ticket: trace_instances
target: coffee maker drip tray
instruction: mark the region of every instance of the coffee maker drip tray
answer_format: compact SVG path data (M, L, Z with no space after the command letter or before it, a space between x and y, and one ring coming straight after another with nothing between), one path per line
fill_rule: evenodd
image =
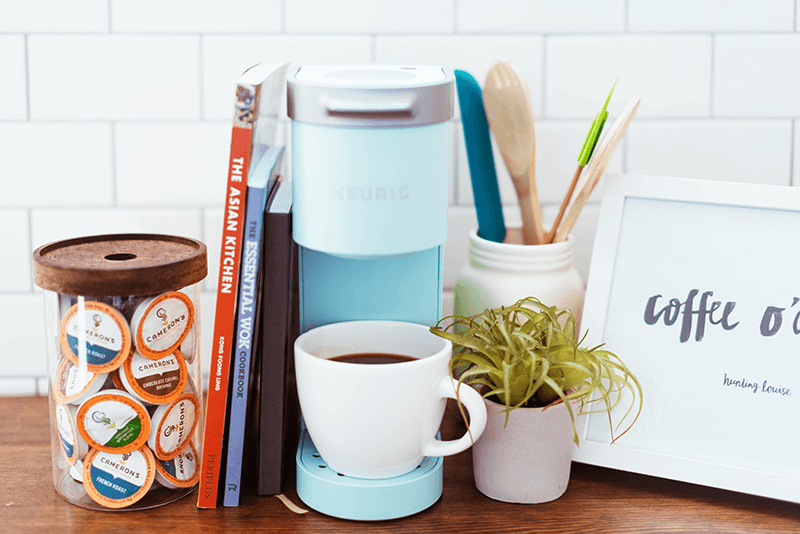
M329 468L318 452L307 431L302 428L296 461L297 469L296 481L298 495L305 504L323 514L348 520L388 520L412 515L428 508L441 497L443 484L443 458L425 458L415 470L401 476L384 479L363 479L344 476Z

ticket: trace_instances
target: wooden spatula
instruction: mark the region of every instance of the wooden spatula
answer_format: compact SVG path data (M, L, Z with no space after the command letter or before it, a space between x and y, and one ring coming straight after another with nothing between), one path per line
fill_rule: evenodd
M515 187L521 212L524 243L531 245L543 243L545 237L542 225L541 208L535 181L535 176L532 172L535 161L535 157L533 113L527 86L512 64L507 61L499 61L492 66L487 74L483 95L483 99L487 118Z

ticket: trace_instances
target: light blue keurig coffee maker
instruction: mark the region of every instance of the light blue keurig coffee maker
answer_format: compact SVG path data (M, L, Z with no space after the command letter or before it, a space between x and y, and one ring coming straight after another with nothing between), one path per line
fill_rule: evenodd
M302 66L294 68L287 74L288 115L292 121L293 238L299 246L300 332L335 322L369 319L398 320L434 326L442 315L442 247L446 240L452 143L450 127L455 101L453 72L438 66ZM306 433L302 435L297 457L297 490L303 502L321 512L346 519L389 519L413 514L433 504L442 493L442 458L427 458L413 473L386 480L354 480L325 469Z

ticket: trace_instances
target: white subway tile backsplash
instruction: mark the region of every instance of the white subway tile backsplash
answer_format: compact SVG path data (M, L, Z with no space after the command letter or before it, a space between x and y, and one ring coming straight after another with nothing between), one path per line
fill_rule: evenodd
M518 68L529 89L534 115L541 114L542 98L541 90L543 77L543 38L539 36L455 36L380 36L375 39L376 61L380 63L396 64L401 63L434 64L469 72L483 88L487 72L493 64L499 60L508 60ZM456 116L460 116L460 112L456 109Z
M212 36L203 37L203 110L205 119L231 119L233 112L235 83L244 70L259 62L266 61L288 61L298 64L367 63L371 61L371 42L368 36L291 36L287 35L275 36ZM281 113L285 116L285 110Z
M797 134L800 133L800 121L795 120L793 123L793 149L792 162L800 162L800 136ZM796 164L793 165L792 176L792 186L800 186L800 165Z
M207 250L209 270L209 274L203 284L204 291L216 291L219 268L220 253L222 240L222 233L224 212L222 206L204 209L202 220L204 241L207 246Z
M43 396L47 395L51 393L49 389L49 381L47 377L36 377L36 395Z
M90 206L111 205L113 188L111 158L111 128L109 124L72 122L68 123L0 122L0 177L0 206L30 207L37 206Z
M715 37L715 55L713 79L713 112L715 117L750 117L771 118L800 116L800 100L797 96L797 88L800 84L800 70L792 67L800 62L800 35L795 34L763 35L720 35Z
M3 7L0 19L0 32L38 33L47 32L107 32L109 28L108 22L109 16L108 0L71 0L67 2L60 0L26 0L22 2L13 2L13 7L7 1Z
M150 32L173 33L221 32L232 33L259 32L275 33L282 30L282 0L227 0L223 2L212 0L110 0L111 10L111 29L115 32Z
M477 217L475 211L468 207L451 207L449 211L448 226L448 237L443 248L443 263L444 267L443 282L444 289L450 291L454 288L459 272L468 260L469 241L468 236L470 230L477 228Z
M47 353L45 327L44 301L41 294L28 293L18 295L0 294L0 325L2 325L2 354L0 358L2 362L2 371L0 377L26 377L45 376L47 372Z
M30 115L32 120L143 120L198 119L200 111L200 55L199 36L56 35L31 35L28 40Z
M27 116L27 92L25 52L25 38L21 35L0 35L0 71L3 75L0 79L0 120L25 120Z
M540 202L547 204L560 204L578 167L578 157L592 122L589 118L582 120L556 121L547 121L543 120L535 122L536 144L536 180ZM611 163L615 171L620 169L621 156L618 152Z
M535 119L535 176L539 198L542 204L560 205L578 166L578 156L591 124L590 119L563 121L539 121ZM458 205L474 205L474 201L463 134L461 131L458 146L458 160L459 178L457 182ZM496 143L493 142L493 155L502 203L514 206L517 202L514 186ZM624 140L614 153L608 165L607 172L622 172L623 166ZM589 199L593 202L599 202L599 195L596 191ZM608 121L614 121L612 115Z
M286 3L286 32L291 33L365 33L369 34L384 33L451 33L454 29L454 0L408 0L400 2L393 0L340 0L333 2L322 0L293 0Z
M671 0L667 2L655 2L651 0L629 0L629 32L759 32L768 31L791 32L794 28L795 0L761 0L757 2L746 0Z
M573 118L594 117L617 76L618 80L613 99L617 105L609 105L609 111L614 116L631 95L637 94L643 98L636 116L643 117L708 117L710 112L711 54L711 37L706 35L614 35L610 36L554 36L546 39L545 101L544 116L548 118Z
M792 122L787 120L716 120L697 121L642 121L632 123L628 133L627 171L631 173L778 185L789 185L791 180L792 142Z
M448 317L453 315L454 301L454 296L452 291L446 290L443 293L443 312L442 317Z
M457 32L465 33L598 33L621 32L625 30L625 0L571 0L554 2L549 0L505 0L501 2L487 2L483 0L458 0L458 19Z
M591 261L594 247L594 243L598 218L599 218L600 208L600 204L587 204L582 210L573 229L572 233L575 238L574 255L573 263L578 271L584 283L587 284L590 274ZM602 190L605 184L606 176L597 184L597 189L602 199ZM547 210L544 215L546 220L553 220L555 215L554 211Z
M32 288L30 232L28 220L28 211L23 209L0 209L0 250L5 261L0 261L0 292L29 292Z
M139 207L141 208L117 208L71 209L67 208L35 209L31 210L31 238L34 247L55 241L69 238L102 234L127 233L152 233L178 235L202 240L200 208L186 207L161 208Z
M540 121L536 123L536 178L541 202L559 206L578 167L578 157L593 120L585 119L576 121ZM614 173L623 172L624 138L613 154L605 172ZM590 202L599 202L599 194L595 191L590 198ZM617 115L611 113L605 127L609 127Z
M7 370L0 372L0 394L47 394L42 294L31 280L31 252L37 246L60 239L104 233L154 232L199 237L208 247L209 275L202 284L203 376L208 377L234 85L243 70L258 62L283 59L295 63L425 63L469 71L483 85L489 66L505 58L520 68L531 93L536 132L536 175L545 224L550 224L576 167L576 158L592 119L616 76L620 79L609 107L611 121L634 93L643 101L606 174L625 172L800 186L800 100L794 95L800 76L793 66L800 61L800 0L677 0L668 3L639 0L504 0L496 3L477 0L343 0L335 3L322 0L73 0L29 0L0 11L0 228L0 251L0 341ZM444 246L444 314L452 314L453 286L468 256L468 232L477 226L458 106L455 110L448 239ZM606 177L602 179L575 226L575 264L584 280L588 280L595 232ZM519 226L520 216L513 185L495 143L494 154L506 225ZM290 127L284 109L279 138L287 140Z
M231 131L230 123L220 121L212 123L118 123L115 127L115 160L117 184L116 193L118 206L145 206L221 205L224 199Z
M0 377L0 396L29 396L42 395L39 389L37 377Z

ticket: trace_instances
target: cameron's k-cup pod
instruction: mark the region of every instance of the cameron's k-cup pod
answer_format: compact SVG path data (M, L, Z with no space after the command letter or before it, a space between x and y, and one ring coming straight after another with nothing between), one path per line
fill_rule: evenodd
M126 359L119 371L119 377L126 390L147 404L164 404L173 401L185 390L188 380L187 366L181 353L176 349L174 352L160 359L152 360L144 357L137 350L130 359Z
M190 440L197 424L200 407L199 400L193 392L186 392L169 404L159 406L152 415L152 424L150 434L147 443L159 460L168 460L177 456Z
M110 508L124 508L138 501L149 491L155 477L155 460L150 450L146 446L129 452L120 454L101 451L93 449L89 453L84 461L84 466L82 476L84 487L91 498L100 505Z
M135 345L139 353L148 359L158 359L170 354L179 347L188 334L194 320L194 306L189 296L179 290L162 294L156 297L146 299L138 305L131 319L131 329Z
M77 416L77 422L78 430L91 447L106 452L121 454L136 450L145 444L150 433L150 417L143 404L124 391L110 389L101 391L90 397L80 406Z
M131 347L131 338L128 324L122 314L109 305L95 301L80 301L69 309L62 319L60 330L61 346L67 356L76 364L85 359L88 370L95 373L107 373L119 367L129 354Z
M120 373L123 371L121 367L116 370L108 374L109 378L106 385L103 389L108 389L127 390L120 377Z
M181 451L178 455L169 460L156 460L156 472L155 477L157 482L170 489L188 488L194 486L199 481L198 458L197 451L192 441L189 441L188 446Z
M186 337L183 341L180 346L180 351L184 358L187 364L192 364L194 360L195 354L195 350L198 345L196 338L195 340L196 330L192 325Z
M70 466L69 473L72 478L76 481L82 483L83 481L82 473L84 464L82 460L78 460L74 465Z
M103 386L107 379L107 374L98 374L87 371L83 371L68 358L65 356L59 365L54 377L53 392L53 397L57 402L65 404L70 403L75 404L79 404L92 395L98 392Z
M78 431L76 422L78 409L76 406L57 403L55 409L55 419L62 451L67 460L70 465L75 465L77 462L85 457L89 450L88 444Z

